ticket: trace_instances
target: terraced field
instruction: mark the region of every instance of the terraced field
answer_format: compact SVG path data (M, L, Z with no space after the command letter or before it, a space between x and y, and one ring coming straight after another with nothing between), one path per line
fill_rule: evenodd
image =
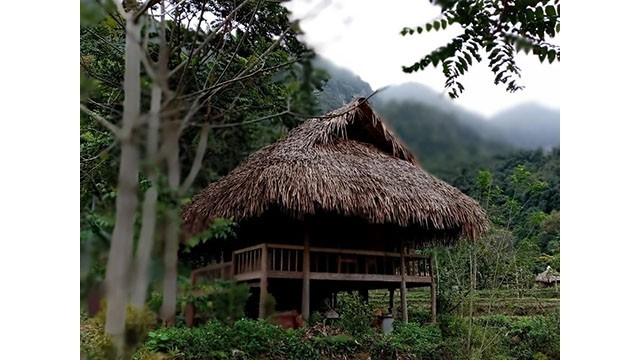
M518 291L510 289L498 290L477 290L474 302L474 313L478 315L489 314L518 315L541 315L556 312L560 306L560 288L535 288ZM409 314L416 313L427 315L430 311L430 289L408 289L407 299ZM389 295L388 291L369 291L369 303L375 308L387 309ZM452 301L453 312L463 316L467 314L470 298L461 296L456 300ZM400 295L398 289L394 296L396 308L400 311Z

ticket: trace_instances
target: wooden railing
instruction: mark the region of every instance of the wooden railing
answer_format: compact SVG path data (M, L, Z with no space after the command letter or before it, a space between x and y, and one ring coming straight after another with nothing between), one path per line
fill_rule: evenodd
M206 267L200 268L192 271L191 276L191 285L195 285L201 281L210 282L217 279L229 280L233 278L232 265L229 261L226 263L221 263L210 265Z
M400 267L401 255L398 253L364 250L310 247L310 273L317 273L383 275L400 275ZM267 252L267 271L282 273L302 273L304 247L297 245L267 244L262 244L234 252L235 275L263 271L260 267L262 253ZM426 277L430 276L429 267L429 257L415 254L405 254L406 275L414 277Z
M287 277L289 273L293 277L301 276L303 269L303 246L295 245L269 244L261 244L254 246L234 251L231 262L209 266L192 272L192 284L199 278L212 279L216 278L245 280L251 278L257 278L263 271L262 257L265 253L267 257L265 270L271 275ZM399 253L363 250L310 247L310 273L327 274L371 275L373 279L382 276L399 276L401 267L401 257ZM404 254L405 262L406 276L416 278L425 278L430 276L430 260L428 256L412 254Z
M302 272L302 258L304 247L302 246L287 245L267 244L268 256L269 256L268 269L270 271L297 272Z
M234 275L246 273L258 272L262 270L261 267L261 257L263 252L264 244L254 246L239 250L233 252L233 259L232 261L234 269Z

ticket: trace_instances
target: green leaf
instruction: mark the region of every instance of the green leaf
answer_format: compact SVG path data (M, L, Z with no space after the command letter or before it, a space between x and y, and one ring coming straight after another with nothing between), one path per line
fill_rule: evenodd
M554 6L552 5L547 5L545 9L546 15L550 17L554 17L558 14L556 14L556 10Z
M447 25L447 21L444 19L441 20L441 25L443 30L446 29Z
M541 63L544 62L546 55L547 55L546 52L540 52L538 55L539 59Z
M555 50L550 50L548 53L548 60L550 64L555 60L556 54Z
M418 34L421 34L423 30L422 27L417 27L416 32L417 30Z
M560 23L557 23L556 26L556 33L559 33L560 31Z
M426 31L430 31L432 28L432 24L429 23L425 25L425 27Z
M526 19L529 21L533 21L535 19L535 15L534 11L530 8L527 8L525 11Z
M433 24L434 29L437 31L440 29L440 23L441 22L437 21Z
M464 55L469 65L473 64L472 63L472 58L470 54L468 53L464 53Z
M535 13L538 20L540 20L544 19L544 13L542 7L536 7Z

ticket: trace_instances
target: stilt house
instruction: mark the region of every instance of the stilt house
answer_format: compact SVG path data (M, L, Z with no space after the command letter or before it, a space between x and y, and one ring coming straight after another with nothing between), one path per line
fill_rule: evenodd
M182 234L185 239L207 230L216 218L230 218L239 224L235 241L208 240L207 249L221 255L218 262L193 272L192 281L200 277L216 277L249 283L256 293L258 316L263 317L268 293L275 297L278 311L297 310L305 319L328 302L334 305L339 291L359 291L364 294L373 289L389 289L392 308L394 291L400 289L404 318L406 322L406 288L430 287L432 319L435 319L435 281L432 261L428 256L417 254L416 249L435 244L452 245L462 237L474 239L488 230L488 220L484 210L477 202L457 189L424 171L411 153L387 128L365 99L361 98L321 117L310 119L292 130L286 137L256 152L234 170L199 193L184 208Z

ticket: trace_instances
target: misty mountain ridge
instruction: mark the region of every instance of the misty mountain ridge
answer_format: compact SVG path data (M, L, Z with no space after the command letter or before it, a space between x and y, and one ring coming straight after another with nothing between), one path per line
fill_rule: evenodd
M386 87L370 99L371 106L384 118L391 129L414 153L428 170L445 177L470 164L488 161L493 156L510 152L518 148L523 149L549 148L559 146L559 111L545 108L535 104L524 104L512 107L488 119L481 115L456 104L446 96L422 84L413 81ZM319 101L322 111L326 112L340 107L360 96L366 97L374 93L370 85L351 71L337 66L326 59L318 58L314 63L315 67L325 70L330 77L324 86L324 90L316 95Z
M547 150L560 145L560 114L559 110L551 109L535 103L523 103L500 112L489 119L491 124L501 131L502 137L515 146L531 149L541 147Z

